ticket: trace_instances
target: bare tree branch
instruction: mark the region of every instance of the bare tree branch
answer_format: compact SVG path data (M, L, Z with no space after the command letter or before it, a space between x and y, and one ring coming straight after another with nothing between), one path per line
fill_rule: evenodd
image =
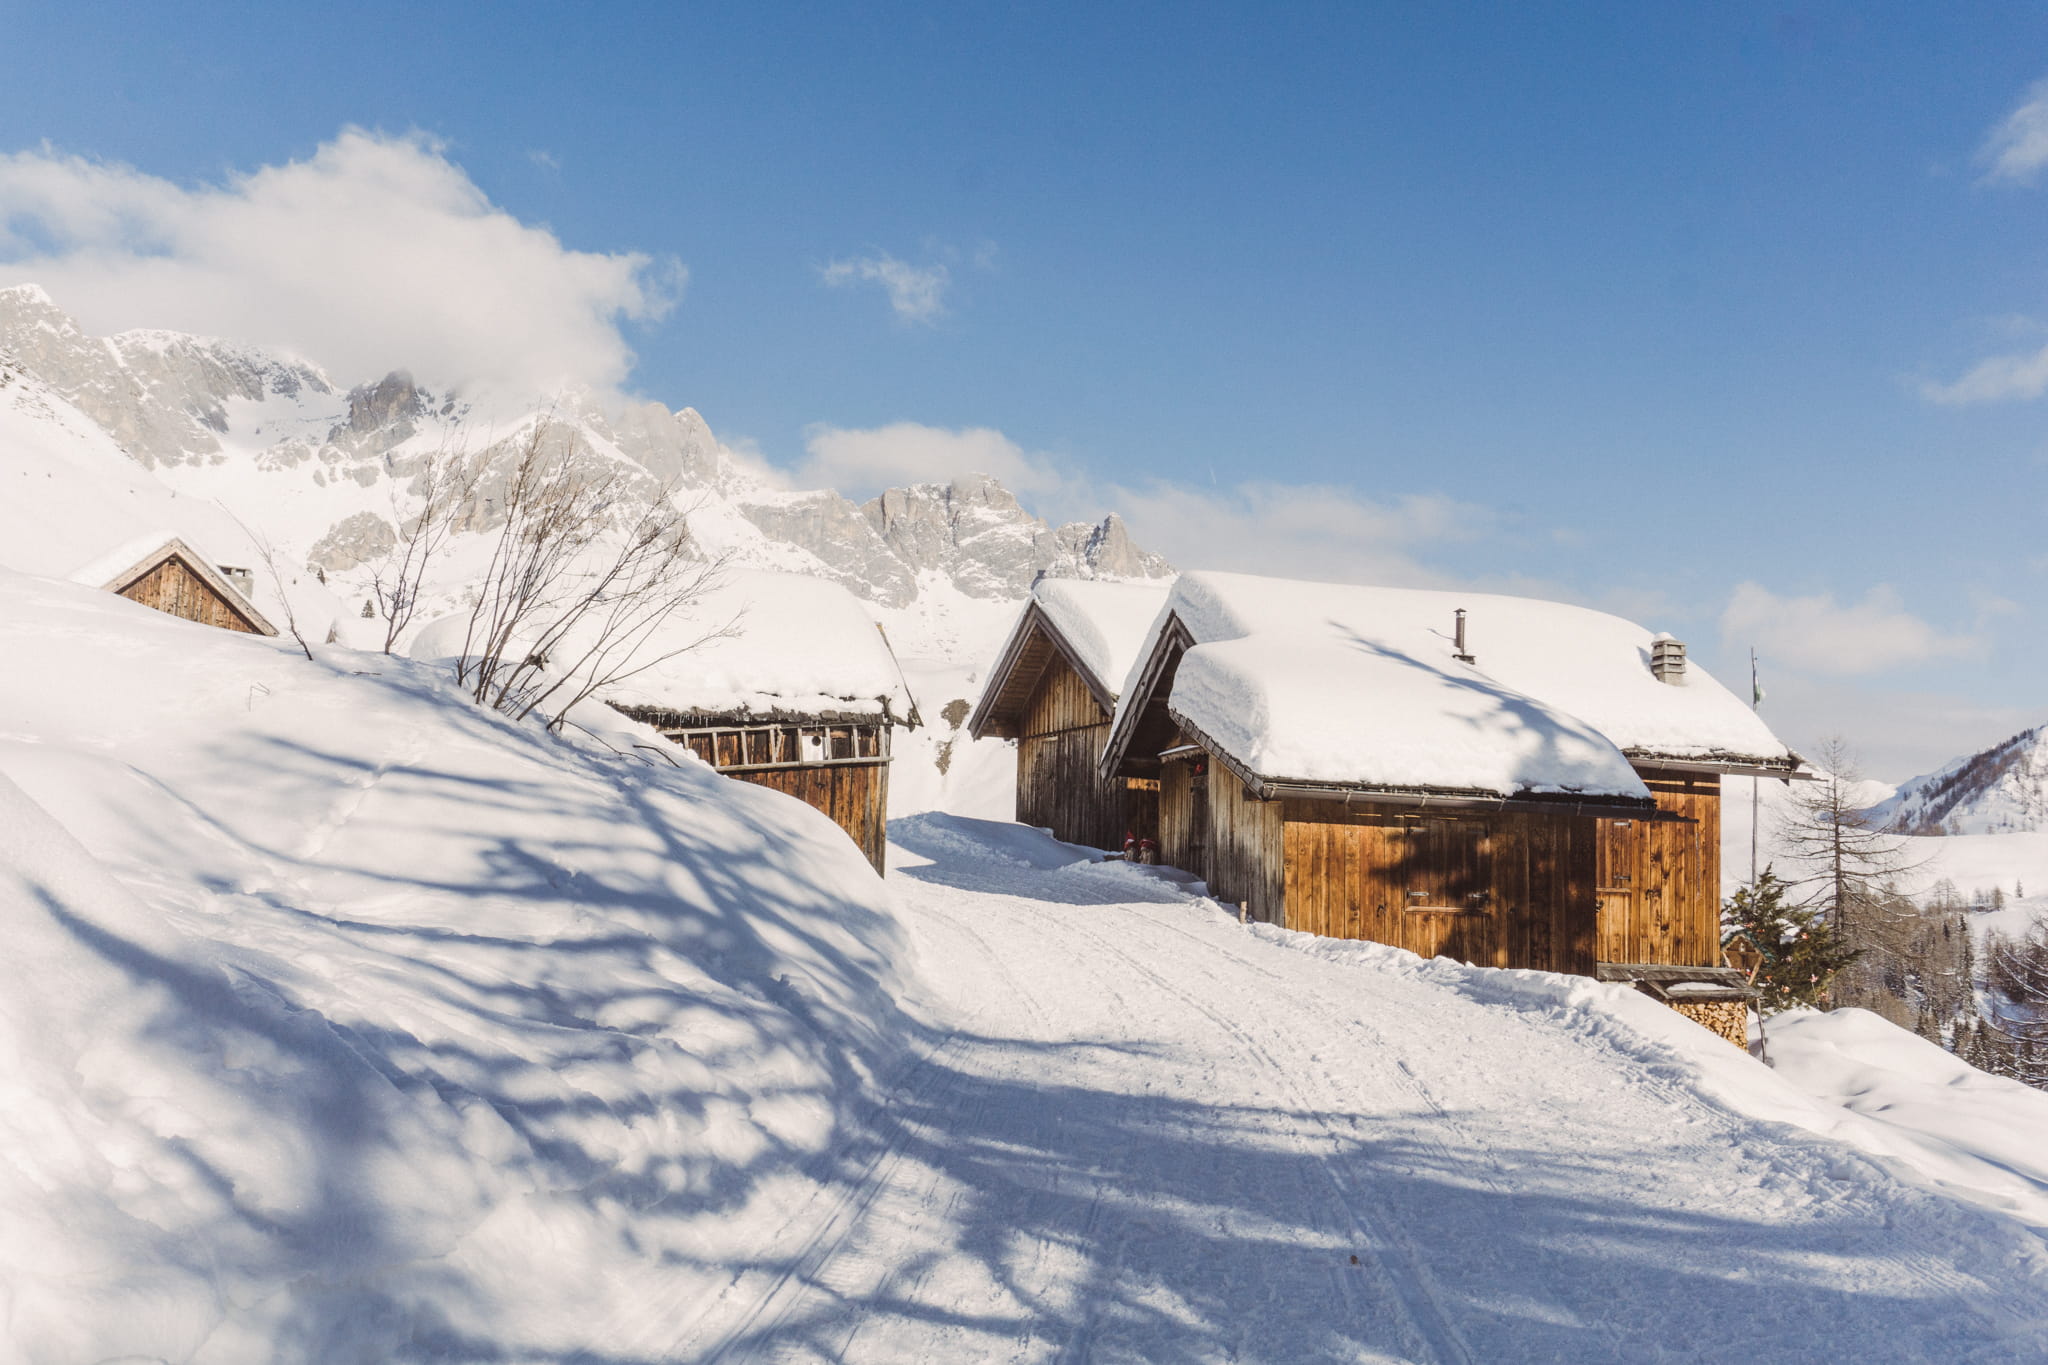
M415 616L429 565L458 525L474 497L482 477L483 463L461 452L444 449L427 458L412 490L421 496L420 506L409 522L399 507L400 493L395 481L391 487L391 504L399 543L372 574L372 586L378 612L386 623L383 652L389 655Z
M545 420L536 423L504 488L503 522L467 625L457 678L479 702L520 719L540 711L554 730L578 704L614 684L732 631L735 622L712 626L676 644L653 647L676 612L712 587L725 569L725 557L704 555L689 533L687 512L677 507L669 487L650 498L635 493L624 472L616 468L593 473L576 467L574 445Z

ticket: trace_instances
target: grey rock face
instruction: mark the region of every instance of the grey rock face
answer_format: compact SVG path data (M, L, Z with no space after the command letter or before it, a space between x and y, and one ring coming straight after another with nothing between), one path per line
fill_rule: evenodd
M946 484L923 484L884 492L861 508L881 539L911 570L936 570L951 578L967 595L989 598L1021 598L1039 574L1070 578L1162 576L1173 572L1164 560L1134 547L1120 519L1112 515L1099 524L1073 523L1054 529L1024 509L1007 489L988 475L971 475Z
M917 597L916 567L895 551L878 533L861 509L839 494L828 489L739 504L741 512L770 538L792 544L813 554L827 574L859 594L888 607L906 606Z
M232 343L157 331L134 331L107 338L90 337L38 287L20 286L0 290L0 349L10 350L21 363L102 426L145 467L212 461L220 456L220 435L228 431L227 401L333 393L332 385L313 367L284 361Z
M308 552L307 563L310 567L334 573L341 573L382 558L396 547L396 533L390 522L374 513L363 511L344 518L335 524Z

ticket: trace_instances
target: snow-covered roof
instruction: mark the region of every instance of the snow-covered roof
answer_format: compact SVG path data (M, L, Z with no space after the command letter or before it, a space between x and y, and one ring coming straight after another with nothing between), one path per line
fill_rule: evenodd
M1115 697L1169 594L1169 581L1118 582L1090 580L1042 579L1034 586L1032 597L1060 632L1080 663Z
M730 570L711 589L677 613L641 651L642 658L684 645L693 646L607 689L606 699L622 706L705 713L886 715L902 723L912 717L912 700L887 641L860 601L844 587L816 577L754 570Z
M1013 624L968 724L976 738L992 735L1015 736L1022 713L1050 661L1062 657L1070 663L1106 711L1114 706L1118 690L1166 599L1170 584L1165 581L1122 582L1090 580L1040 579Z
M1140 688L1164 632L1184 630L1188 644L1164 701L1169 713L1244 769L1272 781L1479 793L1646 797L1630 759L1790 768L1798 760L1746 706L1696 664L1688 664L1682 685L1660 681L1649 668L1653 632L1618 617L1571 605L1502 595L1337 585L1205 572L1181 576L1123 686L1110 751L1120 758L1149 699ZM1470 664L1454 658L1454 611L1466 610Z

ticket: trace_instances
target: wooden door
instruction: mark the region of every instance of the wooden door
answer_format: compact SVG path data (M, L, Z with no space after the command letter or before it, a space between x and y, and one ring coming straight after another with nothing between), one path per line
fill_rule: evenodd
M1635 883L1637 842L1640 838L1636 821L1605 819L1597 821L1596 858L1596 883L1598 902L1596 953L1598 961L1635 961L1639 948L1638 908L1641 889Z

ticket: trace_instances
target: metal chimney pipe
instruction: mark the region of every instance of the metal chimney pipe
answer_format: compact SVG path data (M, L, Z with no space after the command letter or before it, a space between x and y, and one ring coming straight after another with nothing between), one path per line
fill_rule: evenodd
M1454 614L1454 658L1460 662L1469 664L1474 662L1474 658L1467 650L1466 610L1459 607Z

